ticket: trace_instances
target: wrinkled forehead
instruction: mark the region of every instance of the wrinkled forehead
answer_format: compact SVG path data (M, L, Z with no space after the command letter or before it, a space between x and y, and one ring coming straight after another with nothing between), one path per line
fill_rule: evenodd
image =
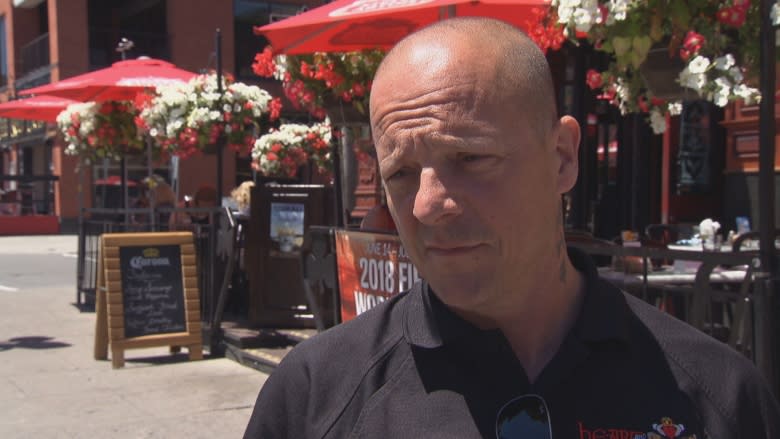
M425 108L429 110L458 114L479 112L494 104L498 95L494 93L495 65L490 63L475 64L467 51L453 52L449 46L432 43L414 47L401 55L393 57L377 76L372 86L371 101L371 118L375 129L383 130L385 124L384 120L392 113L398 111L412 111Z

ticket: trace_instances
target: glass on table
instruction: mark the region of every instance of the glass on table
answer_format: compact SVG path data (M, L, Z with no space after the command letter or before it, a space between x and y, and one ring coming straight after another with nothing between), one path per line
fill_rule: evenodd
M722 235L718 234L713 234L715 235L707 237L702 240L702 250L704 251L717 252L721 251L721 248L723 244L723 239Z

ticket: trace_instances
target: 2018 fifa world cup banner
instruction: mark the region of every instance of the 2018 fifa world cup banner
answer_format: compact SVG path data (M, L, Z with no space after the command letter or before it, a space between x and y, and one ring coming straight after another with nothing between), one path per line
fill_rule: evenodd
M340 230L335 232L342 321L349 320L393 296L408 289L419 279L419 275L404 249L398 237L394 235Z

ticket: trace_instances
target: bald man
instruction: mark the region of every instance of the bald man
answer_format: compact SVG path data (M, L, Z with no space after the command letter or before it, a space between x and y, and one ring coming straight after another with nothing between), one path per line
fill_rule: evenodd
M542 52L521 32L501 21L478 18L459 18L436 23L405 38L388 53L374 79L370 102L372 132L389 208L405 248L425 280L401 295L296 347L262 387L245 438L583 438L780 438L780 409L750 362L726 346L600 280L589 257L565 247L560 199L577 181L579 126L571 116L557 117L551 74Z

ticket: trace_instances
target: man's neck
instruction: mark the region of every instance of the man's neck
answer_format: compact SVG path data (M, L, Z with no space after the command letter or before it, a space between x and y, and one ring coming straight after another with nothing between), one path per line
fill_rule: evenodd
M554 356L579 315L584 295L585 282L583 274L575 269L566 255L562 257L560 268L568 274L561 277L545 277L530 283L517 284L506 290L505 301L489 310L476 311L452 309L463 318L482 329L500 329L510 344L516 356L523 366L530 381L534 382L544 368Z
M518 359L523 366L530 382L534 382L558 351L564 339L571 329L579 316L584 295L584 275L574 268L569 259L565 258L565 267L569 275L564 283L553 281L546 285L537 285L533 288L539 292L538 300L526 300L504 316L496 320L497 326L504 334Z

